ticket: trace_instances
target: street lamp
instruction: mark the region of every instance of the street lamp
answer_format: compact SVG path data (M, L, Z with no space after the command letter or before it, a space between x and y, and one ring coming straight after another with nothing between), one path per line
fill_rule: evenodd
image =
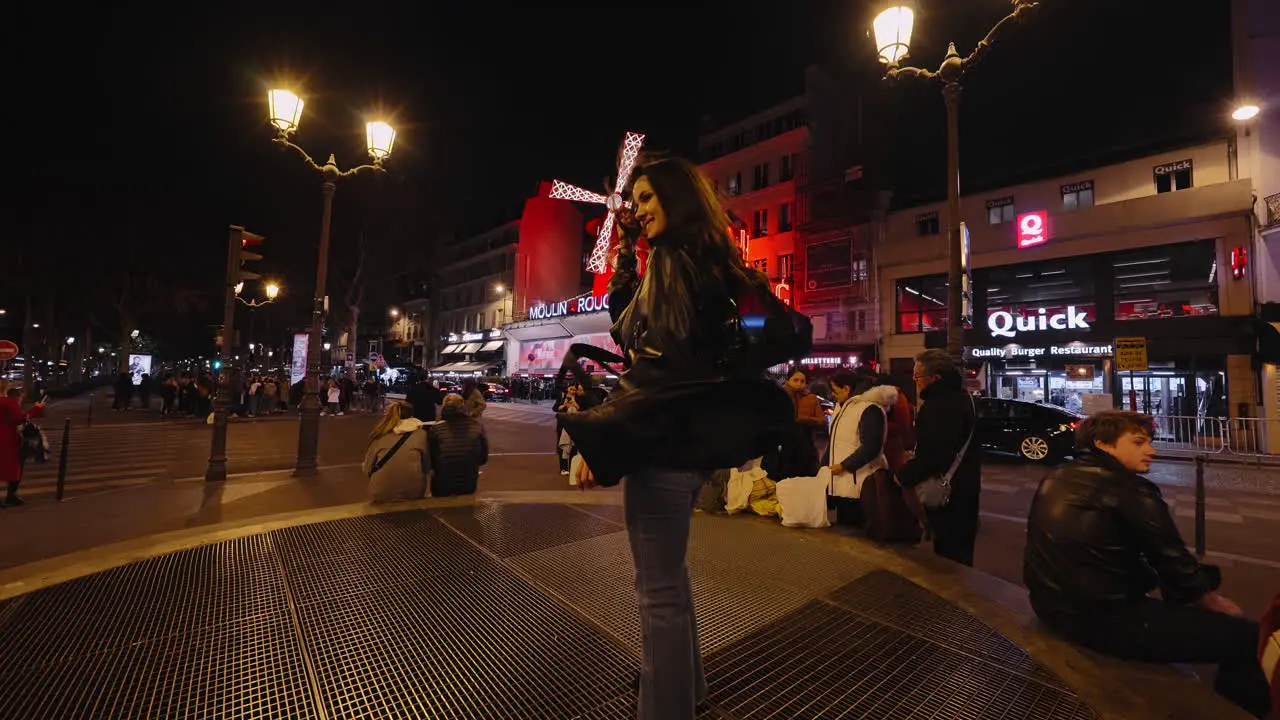
M912 67L900 67L899 62L907 56L914 23L914 11L899 1L877 15L872 24L879 60L886 65L886 79L893 80L904 77L940 80L946 108L948 223L948 284L947 353L962 361L964 317L968 309L963 286L965 251L962 240L959 201L959 181L958 105L961 94L961 81L966 71L978 61L1002 31L1040 3L1036 0L1014 0L1012 12L997 23L967 57L961 58L951 42L939 70L933 71Z
M244 281L237 283L234 287L234 295L237 300L250 308L257 308L268 304L275 301L279 296L281 289L278 284L271 282L267 283L263 289L266 296L266 300L245 300L241 295L244 288Z
M1237 121L1245 121L1250 120L1257 116L1260 112L1259 106L1252 104L1242 104L1235 109L1232 114L1232 118Z
M391 154L395 139L395 131L389 124L379 121L366 123L366 148L374 162L343 171L339 169L332 153L323 165L317 164L307 152L290 141L290 136L298 129L304 104L301 98L289 90L276 88L268 92L270 123L278 130L274 140L279 146L296 151L307 165L321 174L323 206L313 313L307 349L307 364L303 398L300 411L299 439L295 475L308 475L316 472L317 462L320 406L318 381L321 366L320 347L323 316L325 308L326 283L332 202L337 179L365 172L383 172L382 164Z

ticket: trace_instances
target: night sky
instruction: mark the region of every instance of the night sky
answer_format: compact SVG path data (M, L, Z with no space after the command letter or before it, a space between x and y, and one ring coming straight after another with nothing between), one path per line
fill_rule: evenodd
M41 308L53 301L59 323L71 330L93 312L104 327L114 322L92 288L143 269L209 296L189 310L149 309L140 320L178 353L205 348L216 317L227 224L239 224L267 236L265 270L283 279L290 300L275 311L281 324L300 318L313 287L320 208L319 178L271 143L264 91L286 83L308 101L295 141L321 162L332 151L343 168L363 162L363 119L377 113L400 131L387 176L344 179L335 197L331 289L340 293L362 232L369 238L380 280L370 303L394 303L401 276L429 276L431 248L442 238L480 230L516 216L538 181L558 177L593 189L604 186L625 129L647 133L650 147L691 154L702 118L732 121L803 91L803 69L812 62L874 85L879 73L869 37L870 3L847 0L693 2L474 2L363 3L327 13L261 9L269 3L202 4L78 9L50 3L13 12L9 26L22 35L4 49L8 112L21 132L11 132L4 184L5 272L0 305L17 308L29 286ZM1045 0L1029 21L1005 36L967 80L961 118L963 186L973 189L1076 163L1120 149L1225 131L1231 96L1228 1L1224 0ZM943 106L935 85L901 85L891 111L869 120L897 127L890 166L876 181L904 196L941 196L944 167ZM910 63L936 68L950 39L965 54L1010 7L1007 0L921 0Z

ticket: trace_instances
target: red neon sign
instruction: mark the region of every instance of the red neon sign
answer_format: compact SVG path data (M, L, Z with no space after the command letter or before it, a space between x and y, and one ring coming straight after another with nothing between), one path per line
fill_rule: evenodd
M791 290L790 285L785 282L778 282L774 287L774 295L785 304L789 306L792 306Z
M1048 222L1047 211L1042 210L1019 214L1016 219L1018 249L1028 248L1047 242Z
M1244 275L1248 262L1247 251L1246 247L1234 247L1231 252L1231 262L1233 279L1241 279Z

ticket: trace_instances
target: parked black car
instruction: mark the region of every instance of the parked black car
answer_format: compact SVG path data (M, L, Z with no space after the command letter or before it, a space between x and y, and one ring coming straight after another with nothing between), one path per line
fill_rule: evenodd
M1044 463L1058 462L1066 456L1074 454L1074 433L1083 416L1055 406L1022 401L988 398L975 398L978 421L975 440L985 449L1016 454L1028 461Z

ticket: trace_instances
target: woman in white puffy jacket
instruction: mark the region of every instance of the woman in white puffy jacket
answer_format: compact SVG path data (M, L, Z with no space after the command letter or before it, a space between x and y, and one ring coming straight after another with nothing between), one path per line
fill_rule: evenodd
M877 471L888 467L884 449L888 426L888 411L896 404L898 391L891 386L872 387L874 378L848 371L835 374L829 382L837 408L831 424L827 463L831 473L832 481L829 490L837 511L836 525L862 525L862 514L859 500L865 481Z

